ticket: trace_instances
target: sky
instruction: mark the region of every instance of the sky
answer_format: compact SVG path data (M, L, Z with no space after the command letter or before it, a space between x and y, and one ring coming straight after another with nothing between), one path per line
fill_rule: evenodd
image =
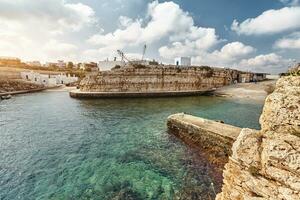
M39 60L43 62L61 60L78 62L97 61L114 58L118 49L123 50L130 59L141 59L144 44L147 44L146 58L168 64L172 64L175 57L187 56L192 58L192 64L234 68L246 71L277 73L286 71L288 66L300 61L300 0L178 0L168 1L146 0L15 0L0 0L0 56L7 56L18 57L26 61Z

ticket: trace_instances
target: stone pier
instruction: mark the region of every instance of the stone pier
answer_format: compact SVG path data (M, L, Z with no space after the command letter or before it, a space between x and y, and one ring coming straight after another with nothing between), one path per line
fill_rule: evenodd
M241 131L241 128L222 123L215 121L192 116L184 113L179 113L168 117L167 124L169 133L175 135L187 143L195 146L202 149L203 151L207 152L208 159L213 163L217 163L221 165L221 168L228 161L228 157L233 153L231 149L234 142L238 136Z

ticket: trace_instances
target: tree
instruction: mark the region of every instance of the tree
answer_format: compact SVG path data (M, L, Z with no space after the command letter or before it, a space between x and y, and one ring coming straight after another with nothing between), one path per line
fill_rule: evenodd
M69 69L73 69L74 65L73 62L68 62L67 65L68 70Z

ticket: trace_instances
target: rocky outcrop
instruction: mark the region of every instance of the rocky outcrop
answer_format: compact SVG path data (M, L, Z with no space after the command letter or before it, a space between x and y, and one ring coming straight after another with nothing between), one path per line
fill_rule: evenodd
M91 74L81 81L80 88L80 92L109 92L113 93L120 92L137 92L141 93L146 92L168 92L197 91L206 91L218 87L233 83L233 81L238 79L238 71L235 70L206 67L188 67L160 66L142 66L131 66L123 67L109 71L103 71L95 74Z
M19 91L32 90L43 89L44 87L43 85L39 85L28 82L27 81L19 80L3 79L5 80L0 80L0 94L3 93L14 92Z
M216 200L252 199L255 200L272 199L296 200L300 199L300 76L290 76L282 78L277 82L275 91L267 97L260 121L262 129L258 132L247 129L243 129L232 147L232 155L227 163L223 174L224 178L222 193L218 194Z

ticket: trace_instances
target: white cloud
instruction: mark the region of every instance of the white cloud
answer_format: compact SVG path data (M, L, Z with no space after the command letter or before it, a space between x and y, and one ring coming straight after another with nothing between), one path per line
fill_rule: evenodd
M253 47L242 44L244 43L238 42L227 43L219 52L218 50L213 52L212 55L218 57L216 58L222 60L227 61L234 61L250 54L254 52L255 50Z
M292 6L296 6L300 4L300 0L278 0L284 4Z
M130 18L125 16L121 16L120 15L119 20L121 27L125 28L129 26L133 23L133 20Z
M240 42L234 42L224 45L220 50L216 50L210 53L208 52L203 52L193 58L195 64L216 66L227 67L234 65L237 61L250 55L256 51L256 49L250 46L248 46Z
M294 33L293 33L287 36L276 41L274 45L275 48L286 49L300 49L300 32L296 32Z
M195 26L193 19L188 13L183 11L178 5L173 2L158 3L158 1L154 1L148 5L148 12L147 17L148 21L145 19L132 19L125 17L120 17L120 23L123 28L115 30L116 31L104 34L102 33L94 35L88 39L89 44L99 45L98 52L104 52L104 51L121 49L127 47L140 45L144 43L149 44L163 40L172 41L174 46L185 47L186 52L191 47L192 51L199 50L205 50L210 48L220 42L214 28L206 28Z
M269 10L264 12L256 18L250 18L240 23L236 19L232 24L231 28L239 34L252 35L271 34L278 33L291 30L300 29L300 7L285 7L278 10Z
M149 48L147 54L166 62L170 62L176 56L191 56L194 64L230 67L243 65L244 71L249 66L262 67L252 64L264 58L269 62L270 70L273 63L275 67L285 59L276 54L270 54L253 57L256 49L240 42L232 42L224 45L220 48L215 48L226 41L219 38L215 28L197 26L191 15L183 10L179 5L171 1L161 3L154 1L148 4L148 9L143 17L131 18L124 16L115 16L120 18L117 23L106 16L113 16L104 12L97 13L89 6L82 3L71 3L65 0L0 0L0 55L7 56L16 56L26 60L37 59L44 61L61 59L79 61L96 61L117 56L116 49L123 49L129 58L141 58L139 54L133 52L141 52L142 44L147 44ZM290 7L277 10L269 10L256 18L247 20L240 24L235 21L232 28L242 34L260 34L275 33L300 28L299 15L299 7ZM101 4L100 9L109 10L112 5L121 4L129 9L125 11L129 14L143 16L138 13L132 13L132 9L136 8L136 1L140 7L146 3L138 1L112 0L113 4ZM291 35L278 40L275 46L279 48L298 48L298 37ZM104 28L110 29L115 26L99 27L97 17L103 14L102 20L108 20L113 24L117 24L118 28L114 31L104 32ZM96 29L101 29L99 33L95 34Z
M67 3L63 0L31 0L33 1L19 0L16 1L0 0L0 31L1 37L0 46L0 55L5 55L18 56L26 60L35 59L40 59L44 61L50 58L53 52L49 46L55 46L50 42L56 41L57 49L61 54L60 57L65 57L71 54L67 48L75 45L69 44L62 38L67 38L67 35L81 30L85 27L93 24L96 22L94 10L88 6L81 3ZM6 38L5 41L1 39Z
M237 66L241 69L246 69L257 72L271 72L276 73L285 72L292 61L291 59L285 59L281 56L274 53L269 53L271 54L267 54L259 55L253 58L247 59L242 60Z
M36 28L48 26L48 28L57 29L70 29L76 31L80 29L85 25L94 23L96 20L94 16L95 14L92 8L88 6L81 3L72 4L70 3L66 3L62 0L46 0L42 1L38 0L34 0L29 2L25 0L11 1L5 1L1 0L0 3L0 17L1 21L6 21L14 23L26 23L26 25L31 22L33 23L37 21L39 22L39 26L35 27Z
M78 49L77 46L74 45L69 43L60 42L56 40L50 40L44 45L44 49L46 53L47 51L47 57L54 60L55 59L63 59L74 58Z

